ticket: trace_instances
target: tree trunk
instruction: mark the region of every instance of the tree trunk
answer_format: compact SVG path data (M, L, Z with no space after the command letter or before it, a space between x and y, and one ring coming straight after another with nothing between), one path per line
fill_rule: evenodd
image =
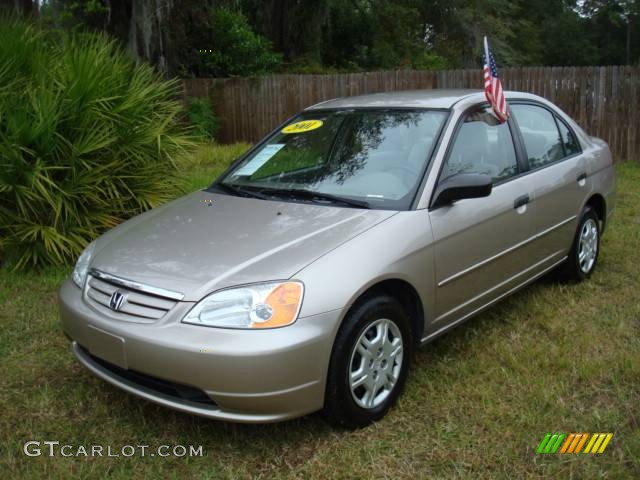
M9 10L13 10L18 14L26 16L30 15L34 15L38 13L37 7L32 0L0 0L0 8L5 8Z
M273 43L275 50L283 53L286 61L293 61L305 54L319 61L322 32L322 27L326 24L329 11L327 0L315 0L311 9L307 3L296 0L265 0L263 5L264 13L264 23L263 28L266 35Z
M20 9L22 14L25 16L31 15L36 11L37 11L34 7L34 2L31 0L16 0L16 3L20 5Z
M164 45L165 41L164 22L166 22L173 6L173 0L134 0L132 3L128 41L128 46L137 58L148 61L157 66L160 71L167 71L166 53Z
M631 20L630 16L631 15L627 16L627 21L626 42L626 65L630 65L631 63Z
M109 17L107 30L126 44L129 49L138 61L146 61L153 64L161 71L166 71L167 67L165 48L167 23L170 19L169 15L174 5L173 0L109 0Z

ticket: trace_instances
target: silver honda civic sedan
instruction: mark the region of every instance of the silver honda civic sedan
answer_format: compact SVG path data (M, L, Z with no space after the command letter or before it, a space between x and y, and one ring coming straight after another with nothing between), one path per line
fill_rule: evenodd
M308 108L261 140L210 186L126 221L89 245L79 258L72 275L59 292L62 325L77 359L95 375L126 391L162 405L209 418L241 422L274 422L321 410L332 423L353 429L381 418L395 402L405 382L413 350L550 271L557 270L565 280L580 281L590 276L596 266L601 236L614 208L614 173L609 147L601 140L587 135L573 120L547 100L527 93L506 92L511 117L500 124L480 91L429 90L377 94L332 100Z

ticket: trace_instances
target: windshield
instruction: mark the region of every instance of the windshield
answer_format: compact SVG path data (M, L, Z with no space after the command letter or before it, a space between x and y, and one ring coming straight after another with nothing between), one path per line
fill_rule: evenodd
M279 197L297 201L310 201L318 203L341 203L346 206L403 210L409 208L419 184L437 138L448 112L435 110L343 110L339 111L306 112L273 134L260 146L224 176L218 185L228 192L253 193L261 198Z

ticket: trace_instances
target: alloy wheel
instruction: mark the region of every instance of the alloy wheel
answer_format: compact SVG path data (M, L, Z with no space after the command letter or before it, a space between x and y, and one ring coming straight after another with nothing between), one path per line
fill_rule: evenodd
M598 246L598 226L593 218L589 218L582 226L580 234L578 254L578 262L583 273L588 274L593 267L597 256Z
M401 371L403 358L403 339L398 327L391 319L379 319L367 325L358 338L354 346L349 363L348 379L352 397L358 406L367 409L372 409L383 403L396 386Z

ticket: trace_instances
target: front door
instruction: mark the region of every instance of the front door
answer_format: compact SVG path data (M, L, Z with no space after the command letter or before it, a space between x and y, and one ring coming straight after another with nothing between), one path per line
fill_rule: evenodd
M515 127L512 123L500 124L488 108L481 107L466 113L458 130L439 176L439 181L459 173L477 173L490 175L494 182L492 193L487 197L462 200L430 210L430 219L435 243L436 309L435 322L431 325L429 334L467 316L526 280L532 261L530 238L532 234L532 218L531 197L526 176L517 176L520 172L512 132Z

